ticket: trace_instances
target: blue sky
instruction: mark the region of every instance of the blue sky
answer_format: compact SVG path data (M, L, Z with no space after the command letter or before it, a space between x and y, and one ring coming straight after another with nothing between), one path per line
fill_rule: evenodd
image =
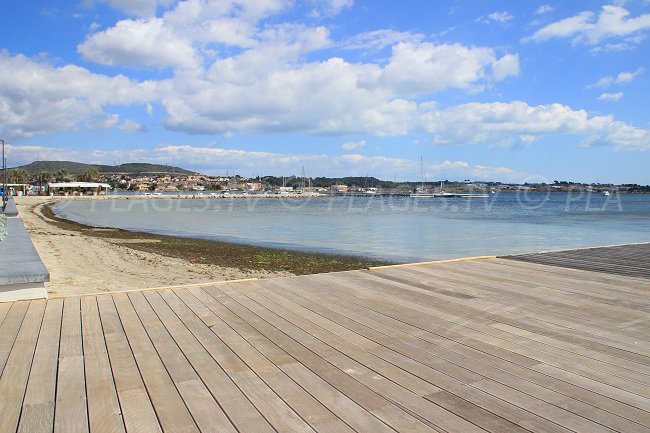
M172 164L213 174L238 173L246 176L299 174L303 167L313 176L368 175L388 179L419 180L422 155L427 179L486 180L525 182L562 180L650 184L650 121L647 103L650 90L650 0L603 2L485 1L271 0L80 0L16 1L0 0L0 16L4 17L0 40L0 136L6 140L10 167L40 159L65 159L96 163L150 162Z

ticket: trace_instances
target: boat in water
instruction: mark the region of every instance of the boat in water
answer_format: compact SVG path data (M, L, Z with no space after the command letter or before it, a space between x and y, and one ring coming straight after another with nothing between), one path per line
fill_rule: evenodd
M428 192L424 187L424 173L423 169L422 156L421 159L421 176L422 180L421 187L415 190L417 191L408 195L412 198L489 198L488 194L484 193L455 193L445 192L443 187L444 181L440 180L440 185L439 192Z

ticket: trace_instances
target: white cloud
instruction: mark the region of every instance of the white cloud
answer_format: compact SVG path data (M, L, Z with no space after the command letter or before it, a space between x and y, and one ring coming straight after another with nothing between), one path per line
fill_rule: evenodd
M442 144L487 144L501 146L513 146L530 143L536 139L554 135L572 135L584 138L585 144L608 144L619 150L643 150L650 151L650 131L638 128L623 122L615 120L612 116L593 116L584 110L574 110L565 105L555 104L532 106L520 101L516 101L509 103L473 103L463 104L441 111L434 106L422 106L422 124L426 131L433 135L435 142Z
M198 66L199 61L190 41L180 37L165 27L162 19L156 18L149 20L123 20L107 30L93 34L78 46L78 52L87 60L106 65L170 67L190 68Z
M110 0L111 6L126 13L143 17L150 17L155 15L159 3L160 4L167 4L170 2L166 0Z
M539 6L534 13L538 15L545 14L552 12L554 9L555 8L550 5L546 4Z
M256 175L260 173L272 175L286 175L299 174L302 166L308 166L312 176L365 176L369 174L382 179L391 179L397 174L400 179L420 180L420 161L376 155L370 156L347 153L333 156L320 154L286 154L262 151L251 151L187 145L164 145L151 149L138 148L129 150L109 151L94 149L73 149L61 147L31 146L23 146L7 144L7 154L12 167L31 162L40 155L40 159L57 160L70 160L88 163L103 164L112 164L116 161L140 161L181 166L185 168L198 169L209 174L224 174L226 170L243 175ZM452 161L426 162L423 168L428 179L438 178L463 179L468 178L484 180L521 181L527 177L526 173L506 167L492 167L460 160Z
M631 82L638 76L644 72L644 68L640 67L635 71L631 72L627 71L622 72L617 75L615 82L617 84L626 84Z
M370 63L350 63L340 58L331 58L325 61L301 63L299 48L309 44L303 42L293 45L275 43L261 44L236 56L215 61L205 73L179 74L161 88L161 102L167 114L165 124L171 129L202 133L297 131L310 134L370 133L374 135L395 135L406 134L413 129L418 105L405 98L437 92L450 88L474 90L482 88L490 77L490 67L496 81L518 72L518 57L507 55L498 60L493 49L455 45L435 45L431 43L401 43L393 47L393 54L385 67ZM327 34L312 28L304 28L304 35L299 39L315 41L312 46L328 43Z
M347 39L340 44L342 48L348 49L371 50L380 50L388 46L392 46L401 42L414 43L418 43L424 40L424 35L397 31L390 29L382 29L359 34Z
M505 24L514 19L514 16L506 11L499 11L488 14L490 15L480 17L475 20L479 22L487 24L494 22L501 24Z
M476 90L482 87L481 81L486 77L486 68L498 62L495 53L491 48L477 47L468 47L458 44L443 44L437 45L426 42L421 44L407 43L400 43L393 47L393 51L390 61L383 71L380 78L383 85L391 89L398 94L408 96L433 93L449 88ZM511 63L509 67L511 70L515 57L508 57L507 63ZM505 64L504 67L497 66L501 75L505 72Z
M602 93L602 94L598 96L597 100L602 101L611 101L615 102L620 100L624 95L623 92L617 92L615 93Z
M84 42L76 48L85 59L107 65L113 65L143 67L160 67L195 68L203 62L203 54L209 56L215 54L215 45L242 47L251 47L259 43L258 37L266 37L264 32L258 29L257 25L260 20L283 10L292 4L292 0L228 0L216 2L207 2L203 0L187 0L176 3L175 7L158 17L149 16L143 19L129 19L120 21L114 26L106 30L89 35Z
M589 26L588 21L595 15L591 12L582 12L575 16L563 19L559 21L550 24L538 30L531 36L523 40L525 41L529 40L538 41L543 41L555 38L569 37L581 32L584 32Z
M126 119L120 126L120 130L127 132L146 132L148 128L144 125L132 119Z
M523 40L543 41L555 38L573 37L573 43L581 43L589 45L596 45L607 39L616 38L625 38L631 36L638 36L638 34L650 29L650 14L643 14L636 17L629 17L630 12L621 6L609 5L604 5L598 15L590 11L585 11L573 16L550 24L538 30L531 36ZM635 43L639 39L626 39L627 43Z
M89 120L85 123L86 127L90 129L109 129L114 127L118 124L119 120L119 115L115 114L106 114L108 115L103 115L93 119Z
M344 9L348 8L352 6L355 0L311 0L315 7L310 14L314 17L329 16L334 16L340 13Z
M519 58L517 54L506 54L499 58L492 48L424 42L421 35L383 30L362 34L347 41L347 48L359 48L363 45L381 48L392 45L392 53L386 63L353 63L335 57L320 61L306 61L306 54L333 46L328 28L293 24L259 23L264 19L289 7L292 0L246 0L215 2L188 0L175 5L160 18L125 20L108 29L91 35L77 48L85 58L102 64L141 67L173 67L173 77L158 82L156 100L164 110L163 124L170 129L193 133L228 133L299 132L310 134L370 133L374 135L404 135L416 128L417 106L413 99L450 89L459 89L475 93L494 83L519 73ZM347 8L351 2L344 1L324 4ZM235 46L234 54L226 54Z
M642 74L646 70L642 67L640 67L634 71L625 71L621 72L615 76L606 76L601 78L595 83L588 86L587 85L587 89L594 88L605 88L614 85L627 84L632 82L637 77Z
M117 105L144 104L154 98L156 86L153 82L138 83L123 76L109 77L104 75L94 74L83 68L71 65L56 67L26 57L22 55L12 56L6 52L0 51L0 97L0 135L8 139L31 137L38 134L50 133L77 129L83 122L88 122L88 127L110 127L116 124L117 118L105 112L105 108Z
M345 154L334 158L334 164L337 168L336 172L342 175L354 175L361 176L371 173L384 179L391 179L396 173L403 179L417 180L421 179L421 168L422 168L427 179L443 178L458 179L470 178L484 180L521 181L527 177L526 173L505 167L492 167L460 160L454 161L445 160L440 162L428 162L421 167L419 161L382 156L368 156L357 154Z
M340 147L344 150L349 151L362 148L366 146L366 141L364 140L360 140L362 141L354 142L347 142L345 143Z
M518 54L507 54L502 57L496 61L492 63L492 70L493 76L496 81L501 81L508 77L513 76L515 77L519 75L520 69L519 57Z

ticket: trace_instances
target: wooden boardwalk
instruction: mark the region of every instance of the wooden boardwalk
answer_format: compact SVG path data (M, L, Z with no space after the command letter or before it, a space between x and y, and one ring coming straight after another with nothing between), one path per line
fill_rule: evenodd
M645 278L650 278L650 243L637 244L558 251L547 252L543 253L523 254L504 257L515 260L579 269L629 276Z
M492 259L203 286L0 304L0 432L124 433L183 432L444 432L650 432L650 280L504 259Z

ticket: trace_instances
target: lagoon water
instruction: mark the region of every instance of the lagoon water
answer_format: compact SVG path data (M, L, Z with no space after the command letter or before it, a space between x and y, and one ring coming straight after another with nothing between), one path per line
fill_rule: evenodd
M54 208L57 215L85 224L101 227L111 227L169 235L211 239L302 250L357 255L399 262L425 261L483 255L500 255L561 249L643 242L650 242L650 194L613 194L608 197L597 194L576 193L496 193L485 199L384 197L269 198L165 199L68 200L58 203Z

